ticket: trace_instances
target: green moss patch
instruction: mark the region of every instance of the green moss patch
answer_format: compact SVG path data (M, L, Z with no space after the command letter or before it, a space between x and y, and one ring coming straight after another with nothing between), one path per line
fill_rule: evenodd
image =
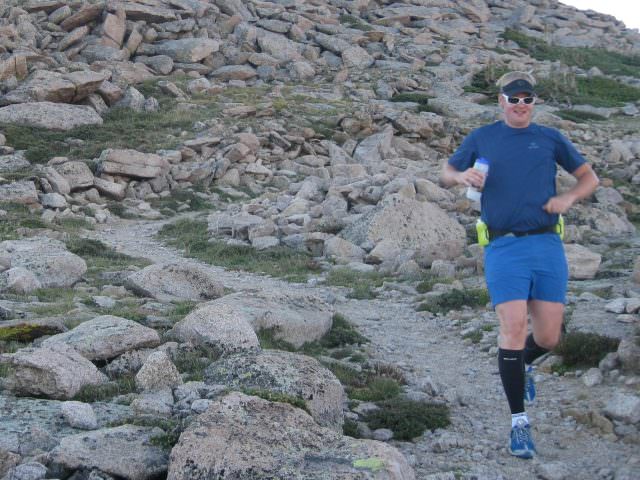
M0 322L0 341L30 342L37 338L48 335L59 333L59 329L52 326L31 324L24 324L12 326L3 326Z

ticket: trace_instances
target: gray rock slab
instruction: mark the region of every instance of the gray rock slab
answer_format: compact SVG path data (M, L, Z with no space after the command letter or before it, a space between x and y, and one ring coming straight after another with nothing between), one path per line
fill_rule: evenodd
M310 416L303 411L287 404L270 402L238 393L231 393L214 403L187 428L172 451L167 480L192 480L198 478L293 478L304 479L339 478L343 480L385 479L390 480L412 480L416 477L404 456L396 449L383 443L370 440L357 440L316 424Z
M68 251L63 242L45 237L33 237L28 239L18 240L8 240L0 243L0 251L6 252L11 256L11 267L21 267L33 273L44 288L55 287L69 287L75 284L87 270L86 262L80 257Z
M101 117L92 108L85 106L48 102L32 102L12 105L0 108L0 123L4 123L24 126L37 127L51 130L66 131L82 126L102 125L103 121Z
M96 415L91 405L86 403L75 401L62 402L61 409L61 413L66 422L73 428L84 430L92 430L98 428L98 423Z
M144 480L156 478L166 471L168 462L167 454L163 449L152 445L151 439L163 433L161 429L155 428L124 425L119 427L103 429L91 432L73 435L63 438L58 446L50 454L51 464L67 470L90 469L97 469L108 474L130 480Z
M105 360L114 358L128 351L144 348L153 348L161 344L161 340L157 331L133 321L123 318L110 315L104 315L82 323L70 331L50 337L43 342L42 346L54 348L60 345L67 345L89 360Z
M624 423L634 424L640 422L640 396L634 394L616 390L606 403L604 410L605 415L616 420L622 421Z
M5 172L11 172L25 168L29 167L31 165L29 161L24 157L24 151L20 151L9 155L0 155L0 173Z
M240 354L222 358L211 365L205 372L205 382L209 384L223 384L235 389L258 389L282 393L303 399L311 416L321 425L341 432L343 421L343 404L346 399L344 389L333 373L323 366L314 358L293 353L272 350L251 354Z
M33 181L19 181L8 184L0 185L0 202L10 202L31 205L38 203L38 195Z
M212 271L194 263L186 262L179 263L161 264L152 265L132 274L126 279L125 286L136 293L143 296L152 297L160 301L166 302L188 300L197 301L210 300L220 297L223 293L223 286Z
M145 153L130 149L107 149L102 152L99 161L98 170L102 173L114 175L148 179L156 177L169 170L169 163L160 156L155 154Z
M218 51L220 45L218 41L204 38L185 38L187 39L169 40L156 45L155 50L158 55L167 55L177 62L192 63L199 62L211 54Z
M277 291L267 291L263 290L230 294L213 301L209 305L226 308L236 312L237 316L246 319L257 333L263 330L270 330L276 339L285 341L297 348L308 342L317 340L324 336L331 328L334 311L333 307L320 298L312 294Z
M89 385L99 385L107 382L107 377L103 374L88 360L72 349L59 346L55 349L43 347L22 349L12 354L4 354L0 356L0 362L8 364L10 368L6 384L7 388L18 395L29 395L40 396L55 399L70 399L80 391L82 387Z

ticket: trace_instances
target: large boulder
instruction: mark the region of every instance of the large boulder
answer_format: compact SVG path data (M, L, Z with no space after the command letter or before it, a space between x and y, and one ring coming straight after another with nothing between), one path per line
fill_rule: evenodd
M363 480L414 480L415 475L404 456L395 448L380 442L354 439L318 425L303 411L287 404L270 402L259 398L236 393L232 393L213 403L185 430L171 453L168 476L168 480L196 480L208 478L232 479L267 478L277 478Z
M453 259L461 255L466 242L466 233L464 229L458 222L451 218L440 208L432 203L421 202L395 194L387 197L372 211L364 215L342 231L340 236L357 245L385 243L388 247L397 247L398 252L410 250L418 253L422 258L437 259Z
M16 240L8 240L0 243L0 252L4 252L11 259L11 267L22 267L35 275L43 288L58 287L69 287L78 282L87 270L86 262L80 257L68 251L62 242L46 237L33 237L28 239Z
M149 179L157 177L169 171L170 165L165 159L156 154L151 154L139 152L131 149L107 149L102 152L99 161L98 170L102 173L113 175L133 177L136 178Z
M186 39L170 40L155 45L155 53L159 55L167 55L177 62L188 63L194 63L199 62L213 53L218 51L220 45L218 41L212 39L202 38L184 38Z
M86 358L93 361L98 360L108 360L116 357L128 351L143 348L153 348L161 344L160 335L154 330L127 319L110 315L104 315L82 323L70 331L55 335L45 340L42 345L46 347L55 348L59 345L66 345L71 347Z
M38 203L38 195L33 181L29 180L25 181L21 181L10 183L11 184L0 185L0 203L9 202L30 205L34 205Z
M211 349L221 354L225 354L250 351L259 349L259 342L246 314L231 305L214 301L201 306L187 315L184 319L177 323L169 333L181 342L185 342Z
M150 354L136 375L135 379L136 385L141 391L159 391L164 389L177 387L183 383L182 378L179 372L165 351L156 351Z
M55 171L61 175L69 186L70 191L75 191L88 188L94 186L94 176L87 164L81 161L57 161L55 162L49 162L49 164Z
M97 90L107 77L105 73L89 71L77 71L66 74L45 70L38 70L31 75L28 80L15 89L6 94L1 101L7 104L38 102L73 103L78 102Z
M253 389L264 390L289 395L301 399L312 416L318 424L341 432L343 421L343 405L346 400L344 389L335 375L312 357L283 351L272 350L249 354L240 354L222 358L209 366L205 373L205 382L226 385L236 390Z
M0 173L7 172L11 172L29 167L31 165L29 161L25 158L24 151L19 151L15 153L7 155L0 155Z
M152 439L165 433L157 427L144 427L129 425L114 427L90 432L67 436L61 440L60 445L49 454L51 465L68 471L96 469L118 478L133 480L144 480L158 478L167 470L168 459L166 451L159 446L154 445Z
M601 263L601 255L591 251L585 247L577 244L566 244L564 247L569 269L569 277L573 280L582 280L594 278Z
M307 293L295 293L291 291L269 291L262 290L256 291L230 294L208 303L211 307L225 311L239 319L246 320L258 334L262 329L271 331L275 339L284 341L298 348L308 342L318 340L330 330L334 311L331 305L318 297Z
M10 105L0 108L0 123L3 123L42 128L52 130L67 131L82 126L102 125L103 121L101 117L97 114L95 110L87 106L74 105L49 102L33 102Z
M107 382L107 377L103 374L88 360L71 348L58 347L54 348L43 347L22 349L12 354L5 354L0 356L0 361L11 366L10 373L6 383L8 389L19 395L40 396L57 399L69 399L75 396L84 386L93 385L99 385Z
M125 285L131 290L140 295L151 297L164 302L188 300L199 301L215 299L223 295L223 286L211 270L191 262L180 262L182 263L159 264L151 265L130 275L126 280Z

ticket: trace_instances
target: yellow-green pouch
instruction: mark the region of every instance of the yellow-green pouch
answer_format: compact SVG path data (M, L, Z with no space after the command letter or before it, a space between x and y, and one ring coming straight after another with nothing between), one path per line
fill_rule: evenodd
M476 227L478 242L479 245L483 247L489 244L489 233L487 224L480 219L478 219L476 223Z
M559 236L562 241L564 238L565 228L565 224L564 219L562 215L559 215L558 222L555 226L555 231Z

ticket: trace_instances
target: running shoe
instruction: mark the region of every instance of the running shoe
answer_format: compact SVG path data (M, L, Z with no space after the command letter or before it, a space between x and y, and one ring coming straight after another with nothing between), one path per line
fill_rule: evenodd
M530 425L526 421L521 419L517 423L511 430L509 451L511 455L525 459L532 459L536 453L535 445L532 438Z
M524 399L527 405L531 405L536 397L536 390L534 376L534 369L531 365L525 368L525 382Z

